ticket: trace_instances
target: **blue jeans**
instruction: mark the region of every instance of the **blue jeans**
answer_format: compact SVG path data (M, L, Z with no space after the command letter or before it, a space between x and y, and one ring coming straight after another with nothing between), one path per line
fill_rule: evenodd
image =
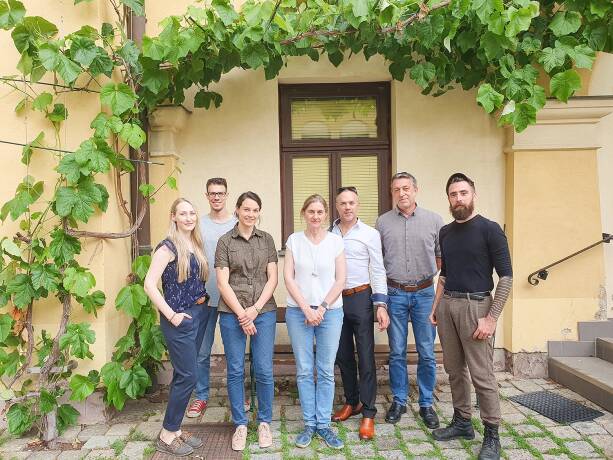
M301 309L296 307L288 307L286 311L286 322L296 362L299 397L305 425L320 429L330 427L335 385L334 378L334 365L340 338L343 320L343 308L328 310L319 326L309 326L304 323L305 317ZM315 366L317 371L317 382L315 382L314 371ZM316 353L314 357L314 340L316 344Z
M255 374L258 405L257 421L271 423L274 392L273 365L273 354L276 325L276 311L272 310L257 316L254 323L258 333L250 337ZM248 421L244 407L245 401L244 389L245 379L245 360L246 336L235 314L222 312L219 319L220 329L225 351L227 366L228 393L234 425L247 425Z
M197 363L197 380L195 392L197 400L208 401L209 395L210 367L210 361L212 346L214 341L218 315L217 307L209 307L209 314L202 344L198 354Z
M388 286L388 294L390 298L389 309L390 324L388 328L388 335L390 350L389 368L390 384L394 402L402 405L406 405L409 389L406 352L407 348L408 321L411 321L418 354L417 381L419 392L419 407L431 407L433 403L433 392L436 381L436 362L434 352L434 341L436 334L436 329L430 322L429 318L434 297L434 288L431 286L415 292L408 292Z
M178 326L174 326L160 313L160 328L165 338L173 370L173 376L170 388L167 407L163 422L164 429L174 432L179 430L191 395L196 383L196 367L197 353L200 348L204 334L204 327L210 310L206 305L194 305L183 310L192 318L184 318Z

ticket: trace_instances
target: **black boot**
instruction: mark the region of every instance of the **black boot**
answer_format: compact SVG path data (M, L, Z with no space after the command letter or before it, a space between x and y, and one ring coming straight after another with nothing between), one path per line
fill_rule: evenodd
M482 445L478 458L478 460L499 460L501 447L499 437L498 429L498 425L494 425L484 422L484 437Z
M469 440L474 439L475 436L473 427L470 418L463 418L457 410L454 410L454 414L451 423L446 427L433 430L432 433L433 438L438 441L447 441L460 438Z

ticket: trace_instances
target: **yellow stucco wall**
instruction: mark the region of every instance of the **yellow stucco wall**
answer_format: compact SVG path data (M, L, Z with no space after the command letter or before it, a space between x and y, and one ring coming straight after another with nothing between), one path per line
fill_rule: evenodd
M89 321L96 334L96 342L91 348L95 358L80 363L78 372L86 372L90 369L99 368L110 359L114 343L127 330L127 318L115 310L114 301L117 292L125 283L125 278L129 272L130 254L130 239L102 241L94 239L83 239L82 244L83 250L78 260L93 272L97 281L96 288L107 293L107 302L95 318L86 314L78 303L73 302L73 322ZM17 116L12 109L20 99L19 94L3 84L0 88L0 96L3 102L3 110L0 114L0 139L18 142L30 142L41 130L45 129L45 146L74 151L90 134L89 123L101 109L97 94L65 93L56 101L65 104L70 118L62 124L56 144L53 130L40 112L27 111ZM18 184L27 173L45 182L45 193L37 205L43 208L45 198L52 196L55 174L52 170L56 163L51 152L39 150L34 153L30 168L20 162L22 148L3 145L2 167L3 179L0 184L0 197L3 202L11 198ZM57 25L62 35L77 30L85 23L99 26L109 18L109 12L101 6L107 3L92 2L73 7L72 2L62 5L55 2L29 2L26 6L28 15L42 15ZM110 175L98 178L107 188L110 194L108 211L103 216L97 212L83 229L98 231L119 231L125 229L128 224L118 207L114 191L114 176ZM39 335L41 328L55 336L61 312L61 305L53 299L35 304L33 319L35 330ZM3 58L0 63L0 74L9 75L17 73L15 67L19 57L9 33L2 31L0 35L0 47L3 51ZM9 218L0 229L0 235L5 236L13 235L18 227ZM124 196L129 199L127 181L124 185ZM39 86L33 86L39 93L46 89Z

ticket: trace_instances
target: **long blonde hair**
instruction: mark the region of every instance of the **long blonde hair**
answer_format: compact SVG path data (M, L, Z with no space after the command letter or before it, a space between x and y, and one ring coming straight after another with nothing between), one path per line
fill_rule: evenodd
M187 245L179 235L176 222L171 218L176 215L177 206L184 202L189 204L198 214L193 204L188 200L184 198L178 198L173 203L170 210L170 223L167 238L174 244L177 251L177 266L178 282L182 283L190 276L190 252ZM195 256L198 262L200 269L199 277L205 282L208 275L208 264L204 250L204 246L200 229L199 218L197 217L194 229L192 231L190 236Z

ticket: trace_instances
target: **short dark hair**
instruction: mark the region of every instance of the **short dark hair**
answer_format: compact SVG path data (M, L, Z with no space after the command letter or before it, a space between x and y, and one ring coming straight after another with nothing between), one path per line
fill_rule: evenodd
M390 184L393 184L394 181L400 179L410 179L412 182L414 187L417 187L417 179L411 174L407 172L403 171L402 172L398 172L392 176Z
M349 191L354 193L358 196L358 192L356 187L354 186L342 186L337 189L337 196L346 191Z
M250 199L256 202L261 210L262 206L262 202L260 198L256 193L251 191L247 191L239 195L239 196L236 203L236 207L238 210L243 203L246 199Z
M466 182L470 185L474 192L475 190L475 186L474 181L464 174L459 172L452 174L449 178L446 184L446 192L448 195L448 191L451 184L459 182Z
M225 188L227 192L227 182L225 178L218 177L214 177L207 180L206 185L206 190L208 193L208 187L211 185L220 185L225 187Z

